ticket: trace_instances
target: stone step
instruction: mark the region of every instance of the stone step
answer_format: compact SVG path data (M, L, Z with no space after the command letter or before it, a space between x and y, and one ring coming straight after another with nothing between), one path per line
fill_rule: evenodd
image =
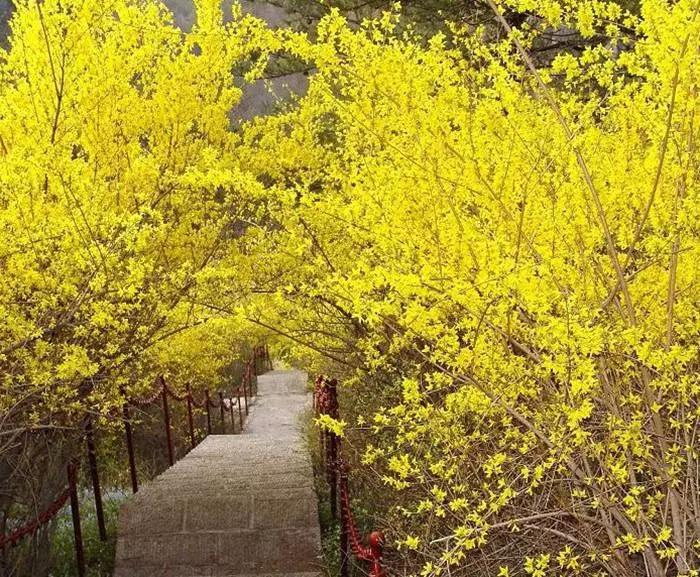
M119 519L119 535L130 536L181 533L192 533L268 529L315 528L318 522L314 491L309 488L278 490L274 488L239 494L175 496L164 494L151 496L156 498L142 499L142 504L124 509Z
M223 567L231 575L265 572L278 573L298 573L319 571L321 564L318 530L305 528L288 530L271 529L210 533L179 533L144 536L120 536L117 549L117 566L122 574L115 572L115 577L125 577L135 568L150 567L154 569L182 566L193 567Z

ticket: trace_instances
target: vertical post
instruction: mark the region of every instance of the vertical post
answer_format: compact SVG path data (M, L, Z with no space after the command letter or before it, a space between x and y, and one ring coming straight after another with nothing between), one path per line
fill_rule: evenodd
M240 388L236 390L237 394L237 401L239 417L239 421L241 425L240 428L241 433L243 429L243 419L244 421L241 403L240 392Z
M242 379L242 383L244 395L245 407L245 413L247 417L249 413L248 402L248 391L247 387L249 387L251 383L249 376L250 374L250 364L247 364L246 371Z
M248 391L248 395L252 398L253 394L253 381L250 375L251 375L252 371L251 367L255 365L255 355L253 358L247 361L245 368L244 374L242 378L242 382L244 383L244 392Z
M222 434L225 434L225 423L224 410L225 410L224 406L223 393L219 390L218 397L219 395L220 411L220 415Z
M77 466L75 462L70 462L67 469L68 475L71 513L74 532L74 540L78 573L78 577L85 577L86 571L83 545L79 505L77 486Z
M125 432L128 458L129 462L130 475L132 490L135 494L138 490L138 483L135 459L133 436L130 417L129 404L128 399L125 399L123 407L123 417Z
M97 464L93 425L92 420L89 416L86 423L86 439L88 456L88 460L93 489L98 527L99 537L102 542L107 540L106 528L99 476Z
M163 411L166 436L168 453L169 464L171 467L174 463L174 454L171 428L170 421L170 415L168 401L168 391L163 379L162 381L163 384L162 391Z
M205 392L206 416L207 430L207 434L210 435L212 434L212 430L210 410L210 406L211 402L208 388Z
M187 397L186 397L188 416L189 433L190 433L191 448L194 449L196 445L193 417L192 401L192 397L191 390L189 382L186 386Z
M338 481L336 465L337 467L337 439L334 433L329 432L326 440L327 452L327 456L326 461L328 477L328 482L330 489L330 505L332 517L333 519L337 519L337 487Z
M314 394L313 399L315 415L318 418L321 414L321 399L324 393L324 376L319 375L316 380L314 390ZM327 455L327 445L326 441L327 435L325 429L319 427L318 435L320 458L322 467L327 467L326 461Z
M347 496L347 472L342 469L340 473L341 495L341 503L340 512L341 516L339 541L340 553L340 577L348 577L349 573L349 550L348 527L348 512L346 507L344 497Z
M333 514L333 519L337 518L337 488L339 479L338 475L340 462L339 456L340 450L340 438L332 431L328 431L327 434L328 459L327 464L330 473L329 480L331 487L331 510ZM329 397L328 414L335 419L339 419L339 412L337 390L337 379L331 379L326 382L326 389Z
M255 375L249 377L249 384L251 391L255 391L255 396L257 396L258 380L258 373L256 370ZM253 393L251 392L251 396L253 396Z
M232 434L236 434L235 418L233 401L233 397L231 394L230 398L229 409L232 427ZM241 422L241 431L242 429L242 420Z
M319 445L320 451L321 465L327 468L329 466L327 465L328 449L327 436L323 430L319 430Z

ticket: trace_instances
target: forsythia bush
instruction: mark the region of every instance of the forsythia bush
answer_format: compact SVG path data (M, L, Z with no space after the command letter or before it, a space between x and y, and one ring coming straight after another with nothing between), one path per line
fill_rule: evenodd
M449 33L423 38L400 22L399 8L356 27L331 11L312 37L283 29L273 32L241 14L225 25L215 1L198 1L198 24L190 34L179 33L158 3L122 0L112 3L22 0L13 23L12 47L0 57L0 307L6 320L0 330L0 411L38 427L51 425L53 412L81 414L87 404L105 410L119 402L119 386L157 367L208 380L252 325L276 332L297 346L309 368L327 368L345 379L345 436L362 446L361 465L382 480L383 523L412 575L699 576L700 556L700 306L699 92L700 0L642 0L639 15L607 1L485 0L493 20L479 27L450 24ZM274 113L231 130L230 111L241 96L236 77L255 80L275 53L312 65L308 93ZM581 50L536 58L544 34L579 34ZM515 12L526 15L517 29L502 15Z
M198 2L198 24L186 35L173 26L169 12L158 3L121 0L105 6L97 1L17 1L9 49L0 56L0 312L0 413L28 411L39 424L53 411L66 413L97 400L100 407L119 400L118 386L133 382L133 374L179 355L161 344L208 319L198 301L213 263L231 256L243 217L251 210L250 195L243 194L234 168L221 166L229 136L230 112L242 95L231 70L246 68L240 73L257 74L250 65L268 33L261 22L247 17L225 25L215 2ZM230 361L232 340L215 347L216 339L209 339L213 351ZM189 337L198 343L203 337L194 330Z
M84 416L92 414L102 430L109 424L117 425L124 394L144 395L151 391L156 374L164 371L178 388L190 377L197 388L222 386L221 372L260 337L240 315L223 315L205 305L218 262L235 262L237 241L255 204L232 163L226 166L232 111L242 94L240 77L253 81L261 72L271 34L260 21L239 15L226 25L216 2L198 1L198 23L187 35L174 26L171 15L160 3L139 1L17 0L7 49L0 50L0 403L0 504L4 531L42 509L65 485L65 457L82 452ZM23 573L40 576L47 569L36 563Z
M344 407L358 418L357 431L345 434L367 446L361 464L378 472L384 483L381 499L393 502L384 523L413 570L424 575L651 575L698 575L700 564L700 386L698 344L700 321L699 76L700 2L646 0L638 18L604 2L518 2L490 7L504 34L453 26L451 35L419 40L390 13L355 29L334 13L320 23L317 42L288 34L288 50L318 67L305 97L287 113L257 121L246 129L247 164L269 186L271 218L278 221L277 267L291 271L280 286L276 325L303 344L322 349L351 385ZM533 61L530 50L542 32L564 26L585 38L608 37L577 54L561 54L547 62ZM507 8L530 11L526 25L514 31L499 17Z

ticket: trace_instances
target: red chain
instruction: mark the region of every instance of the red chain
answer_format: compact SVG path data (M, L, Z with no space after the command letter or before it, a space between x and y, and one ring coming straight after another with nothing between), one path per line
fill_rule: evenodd
M344 473L341 479L341 491L340 495L341 505L344 509L350 543L353 553L358 559L371 562L373 566L369 576L376 577L382 577L384 574L381 562L383 553L384 537L382 533L378 531L371 532L368 538L368 546L362 544L361 536L353 516L351 508L347 481L347 477Z
M129 402L131 405L138 406L147 406L152 404L156 402L160 397L162 393L162 383L156 389L152 395L146 398L140 399L130 399Z
M340 503L345 521L345 529L348 535L351 549L355 557L361 560L370 562L372 566L369 577L384 577L382 562L384 535L378 531L372 532L368 538L368 545L364 545L351 509L348 482L348 466L342 455L341 439L330 431L324 431L328 444L335 443L336 450L335 461L331 458L326 458L326 465L329 473L333 472L339 478L340 492ZM316 415L327 415L334 419L339 419L339 406L337 394L337 382L320 375L316 380L313 399Z
M191 393L188 395L191 401L193 406L197 408L202 409L205 407L206 399L201 401L197 401Z
M129 403L136 406L147 406L159 401L164 389L170 397L177 401L185 401L189 398L191 401L193 406L200 409L204 409L206 401L205 400L199 401L190 393L183 395L179 395L170 387L166 384L164 379L160 378L159 381L160 384L151 396L143 399L133 399L129 400ZM219 405L210 401L210 406L217 408Z
M24 538L30 535L34 535L40 528L50 522L66 504L70 497L70 488L66 488L44 511L42 511L37 517L6 535L0 535L0 551L4 549L7 545L15 546Z
M187 394L181 395L179 395L163 381L163 387L167 394L172 398L177 401L183 401L187 400L188 396Z

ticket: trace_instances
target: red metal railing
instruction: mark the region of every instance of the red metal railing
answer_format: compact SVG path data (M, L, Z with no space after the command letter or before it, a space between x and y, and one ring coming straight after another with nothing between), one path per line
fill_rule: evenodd
M156 388L148 397L140 399L126 399L123 408L123 415L132 489L133 493L138 491L138 481L134 453L134 446L131 422L131 407L145 408L157 404L161 405L166 442L168 462L171 467L175 461L175 453L172 426L171 402L179 402L186 405L188 434L190 448L194 448L198 444L194 419L194 408L203 409L206 417L206 427L207 435L212 433L210 409L222 408L221 433L226 434L226 424L223 418L223 410L226 406L223 391L219 391L219 403L212 401L208 390L204 393L204 398L198 401L192 393L190 384L185 384L185 394L178 394L161 376L157 380ZM246 369L241 382L226 399L231 412L232 426L231 433L236 433L235 420L233 416L234 397L239 409L239 433L243 423L241 395L243 395L247 404L250 375L247 369L252 361L247 361Z
M326 476L330 489L331 512L335 519L338 514L338 500L340 504L340 537L339 541L340 557L340 577L348 577L350 554L359 560L370 562L370 577L384 577L382 562L384 539L382 532L376 531L369 534L366 546L362 541L361 536L351 509L348 479L348 465L343 456L341 438L329 429L321 428L319 441L321 453L326 468ZM314 392L314 404L316 416L326 415L334 419L339 419L339 408L337 390L337 381L320 375L316 380Z
M131 411L132 406L144 408L161 403L166 436L168 463L173 466L175 458L169 400L186 403L188 433L191 449L197 445L193 408L203 409L206 417L206 433L203 438L212 433L212 427L210 409L220 409L221 433L226 434L225 409L231 413L231 434L236 434L233 404L237 404L239 419L239 434L242 430L245 419L241 397L244 399L245 415L248 415L248 400L257 395L257 374L273 368L267 345L255 347L251 358L247 360L241 382L225 400L223 391L218 392L219 402L212 401L208 389L200 402L193 396L189 383L185 388L185 394L177 394L166 382L162 376L157 379L154 391L146 398L127 398L124 392L125 401L122 408L122 414L132 490L135 494L138 490L138 478L136 466ZM79 459L74 459L67 465L67 487L37 516L6 534L0 534L0 554L7 547L17 546L24 539L34 535L56 517L66 504L70 502L78 576L85 577L86 569L78 494L78 481ZM88 463L95 503L99 535L101 540L107 540L107 535L98 467L94 425L91 419L87 418L84 425Z

